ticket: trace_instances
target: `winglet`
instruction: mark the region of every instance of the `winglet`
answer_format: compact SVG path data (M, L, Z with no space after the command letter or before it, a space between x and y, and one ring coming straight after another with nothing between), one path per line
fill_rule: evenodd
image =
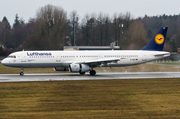
M146 46L144 49L141 50L145 50L158 51L163 51L165 41L166 37L166 35L168 27L161 27L158 31Z

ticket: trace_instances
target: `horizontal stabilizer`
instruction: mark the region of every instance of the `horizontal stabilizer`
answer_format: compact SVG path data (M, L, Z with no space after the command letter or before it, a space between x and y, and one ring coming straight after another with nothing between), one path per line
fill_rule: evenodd
M157 57L160 56L170 56L170 53L168 52L160 52L153 55Z

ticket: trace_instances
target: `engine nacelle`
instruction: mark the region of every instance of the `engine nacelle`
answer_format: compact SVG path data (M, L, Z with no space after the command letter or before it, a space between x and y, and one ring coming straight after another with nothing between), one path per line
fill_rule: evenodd
M88 65L82 64L70 64L69 67L70 71L73 72L85 72L90 71L90 67Z
M54 67L54 70L57 71L69 71L68 67Z

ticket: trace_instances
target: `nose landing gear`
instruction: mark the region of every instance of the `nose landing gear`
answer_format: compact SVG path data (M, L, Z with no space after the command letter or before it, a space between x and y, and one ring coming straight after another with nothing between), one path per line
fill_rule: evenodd
M20 76L23 76L24 75L24 71L23 73L24 69L25 68L21 68Z

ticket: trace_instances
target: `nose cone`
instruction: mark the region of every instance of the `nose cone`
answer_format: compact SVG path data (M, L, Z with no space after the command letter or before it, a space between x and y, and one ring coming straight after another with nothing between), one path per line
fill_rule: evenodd
M3 59L1 62L1 64L6 65L7 64L6 59Z
M1 62L2 65L4 62L4 58Z

